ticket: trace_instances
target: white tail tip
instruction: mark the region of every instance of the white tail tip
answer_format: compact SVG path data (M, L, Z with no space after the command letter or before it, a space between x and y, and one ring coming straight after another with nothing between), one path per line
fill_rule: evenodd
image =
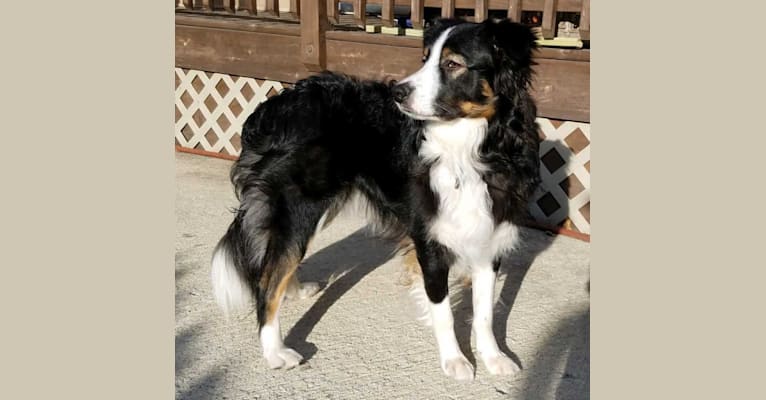
M246 283L241 278L228 251L226 250L225 246L218 245L213 253L211 277L214 297L219 305L227 316L232 312L242 310L251 306L252 302L252 294L250 289Z

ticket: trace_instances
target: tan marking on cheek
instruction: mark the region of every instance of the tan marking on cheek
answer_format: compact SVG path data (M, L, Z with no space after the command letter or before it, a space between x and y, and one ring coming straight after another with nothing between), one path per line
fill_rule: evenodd
M478 103L466 101L459 103L460 109L466 117L473 118L482 118L489 119L493 117L496 112L494 102L491 98L488 103Z
M494 92L486 80L482 79L481 82L482 89L481 93L486 98L484 103L466 101L459 103L460 110L464 113L465 116L472 118L482 118L489 119L493 117L496 111L495 106L495 97Z
M493 90L489 84L485 79L482 79L481 82L482 90L482 94L487 98L491 100L494 99L495 95Z

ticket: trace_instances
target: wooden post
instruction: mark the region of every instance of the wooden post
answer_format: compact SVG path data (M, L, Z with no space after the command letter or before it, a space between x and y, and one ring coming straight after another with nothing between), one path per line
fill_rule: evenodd
M441 12L441 16L444 18L450 18L454 17L455 13L455 0L443 0L442 3Z
M223 2L223 6L225 11L232 14L236 13L236 0L224 0Z
M475 5L474 22L482 22L488 18L488 0L476 0Z
M195 5L194 9L205 11L211 11L210 2L210 0L196 0L194 1Z
M366 0L354 0L353 5L354 21L355 25L365 29L366 23Z
M383 26L387 26L389 27L394 25L394 0L383 0L381 16L382 24Z
M327 24L327 9L326 0L300 0L301 6L300 22L301 36L301 60L308 70L314 72L323 71L326 67L326 58L325 31Z
M265 5L264 15L269 16L279 17L279 0L266 0ZM257 0L252 0L255 1Z
M411 13L412 29L424 29L424 22L423 20L424 16L424 0L411 0Z
M299 18L300 16L300 0L291 0L290 3L290 13L294 16L292 17Z
M582 5L580 18L579 31L581 40L590 40L590 0L582 0Z
M522 0L510 0L507 15L508 18L515 22L521 22L522 8Z
M239 10L244 10L249 15L257 15L257 13L256 0L239 0Z
M555 36L556 28L556 20L557 0L545 0L543 8L542 24L541 28L542 30L542 34L545 39L551 39Z
M327 13L328 19L331 24L338 24L339 22L338 10L339 0L327 0Z

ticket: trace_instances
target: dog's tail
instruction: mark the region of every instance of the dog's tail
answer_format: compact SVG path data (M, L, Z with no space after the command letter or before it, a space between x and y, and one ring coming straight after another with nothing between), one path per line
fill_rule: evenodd
M257 175L252 172L262 156L249 152L243 152L242 157L232 166L231 177L240 205L230 226L213 251L211 276L214 297L227 316L234 311L252 310L262 292L259 286L271 234L266 223L270 217L271 209L266 192Z
M235 220L214 249L211 262L212 266L211 275L213 293L217 302L227 316L234 312L246 310L253 307L253 292L245 277L241 273L241 269L238 264L238 250L235 246L235 238L238 221Z

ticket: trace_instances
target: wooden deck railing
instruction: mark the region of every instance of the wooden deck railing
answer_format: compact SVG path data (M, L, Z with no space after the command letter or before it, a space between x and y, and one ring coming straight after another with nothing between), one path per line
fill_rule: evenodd
M578 13L580 38L589 40L589 0L358 0L348 1L325 0L176 0L176 66L286 82L294 82L315 72L327 69L373 79L385 77L399 79L416 70L420 65L422 38L366 33L360 28L368 24L389 26L396 25L395 19L408 18L412 28L421 28L434 16L455 16L476 21L507 16L514 20L539 26L546 39L555 36L559 13ZM574 121L589 121L589 50L545 48L538 52L534 93L541 116ZM369 5L380 5L380 17L363 12ZM339 14L339 2L354 9L353 15Z
M381 5L380 17L374 23L386 26L395 26L394 15L395 6L409 6L410 11L409 15L412 27L420 30L425 26L426 9L440 10L438 15L444 17L453 17L457 15L456 10L472 11L473 15L463 13L466 19L480 22L490 17L490 11L495 16L501 15L498 11L515 21L521 21L523 12L539 12L543 14L539 24L544 38L554 38L556 30L557 14L561 12L575 13L579 14L579 27L580 35L583 40L589 40L590 26L590 0L354 0L350 1L324 0L326 4L326 17L332 25L340 25L339 4L344 3L352 6L354 24L363 28L367 23L366 5ZM300 21L302 0L176 0L176 9L202 13L222 13L255 18L278 18L288 21ZM323 1L312 0L306 5L310 7L315 3L319 4Z

